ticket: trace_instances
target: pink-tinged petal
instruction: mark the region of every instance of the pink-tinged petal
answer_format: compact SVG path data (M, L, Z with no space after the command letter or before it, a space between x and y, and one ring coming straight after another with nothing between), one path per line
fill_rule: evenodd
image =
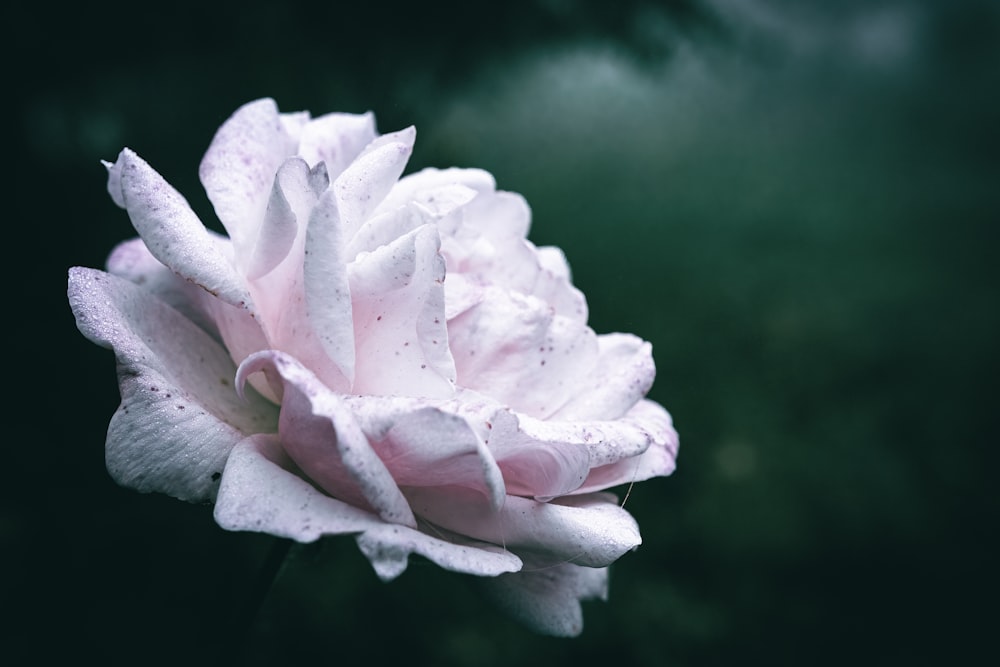
M650 344L631 334L614 333L598 336L599 356L597 363L578 387L578 392L568 403L552 415L552 420L609 420L616 419L624 414L646 395L653 383L656 373Z
M241 277L226 254L226 250L219 238L204 227L184 198L144 161L130 150L124 149L118 159L123 197L131 221L153 256L176 273L226 302L236 306L252 309L251 298Z
M372 564L377 574L385 582L399 576L406 568L409 554L416 553L451 571L479 576L491 577L506 573L515 572L521 568L522 562L518 556L498 546L466 539L459 536L449 535L447 540L398 525L383 524L367 531L356 538L359 548Z
M437 231L432 225L425 225L390 244L360 257L348 267L356 343L355 393L425 397L446 397L453 394L455 378L454 361L449 350L447 325L444 315L444 261L438 252L439 242Z
M383 201L383 207L392 208L404 205L421 196L421 193L455 185L466 187L478 193L494 192L496 188L495 180L489 172L479 169L457 168L440 169L434 168L426 168L400 179Z
M383 521L375 515L324 494L292 471L295 465L282 448L279 438L272 434L256 434L245 439L234 447L225 466L214 511L215 521L226 530L263 532L304 542L312 542L324 535L355 533L385 525Z
M496 410L477 411L454 402L430 401L405 397L349 396L344 399L379 456L400 486L439 486L458 485L480 491L495 510L501 506L506 496L504 477L487 443L493 426L488 419L495 416ZM453 412L448 408L458 408L460 413Z
M245 309L232 306L217 299L209 299L206 304L207 309L218 330L229 356L234 364L238 364L251 354L266 349L270 349L270 345L258 319ZM267 382L258 376L249 377L249 383L266 398L275 403L279 402L277 396Z
M108 470L118 483L143 492L162 492L187 501L211 501L217 489L217 480L232 447L250 433L276 428L276 410L253 392L241 401L233 387L235 368L222 347L210 335L150 293L121 278L95 270L75 268L70 271L68 295L80 331L96 344L115 350L122 401L109 426L106 454Z
M334 181L333 188L337 195L345 237L349 241L393 187L411 155L415 132L412 127L400 132L384 135L374 140Z
M436 224L444 241L456 225L460 215L455 214L476 195L475 191L463 185L451 185L429 190L423 190L415 194L412 200L400 205L388 207L383 203L353 236L345 254L349 260L357 257L360 253L373 251L379 247L385 245L425 224Z
M234 447L226 463L214 510L216 522L226 530L262 532L309 543L325 535L358 533L357 543L381 579L390 580L405 571L410 553L417 553L450 570L481 576L490 576L517 571L521 566L521 559L497 546L452 536L447 540L396 524L387 524L375 515L326 495L293 472L295 464L287 455L276 435L258 434L247 438Z
M503 575L483 582L483 586L499 607L538 633L559 637L574 637L579 635L583 628L583 617L580 601L591 599L607 600L608 584L608 568L590 568L567 563L534 569L531 562L526 562L523 571Z
M669 414L657 403L647 400L643 400L630 410L622 420L638 426L651 436L651 443L645 451L633 457L614 460L614 456L607 456L597 461L604 461L593 468L584 483L575 493L587 493L657 477L670 475L675 468L679 442ZM608 448L609 452L615 448Z
M269 382L281 384L281 406L278 429L283 447L309 478L329 494L356 505L369 505L384 521L415 527L416 522L408 504L386 467L378 457L353 415L342 399L295 359L283 353L270 350L257 353L247 358L239 368L236 381L241 384L247 376L258 371L265 371Z
M519 412L536 417L547 417L563 406L576 391L580 380L597 359L597 342L595 333L582 323L556 314L543 301L491 286L483 291L483 300L448 322L448 331L460 385L490 396Z
M300 158L290 158L281 165L276 174L268 203L256 238L246 254L239 258L244 267L247 280L255 280L269 273L287 257L294 243L300 224L299 218L305 206L298 203L304 200L316 201L309 183L309 166Z
M219 338L218 330L206 304L206 299L212 299L204 290L190 282L183 279L160 262L149 252L141 238L136 238L121 243L115 247L108 258L106 268L109 273L130 281L157 296L214 337Z
M601 421L578 421L572 422L534 419L523 415L520 419L521 429L525 435L540 442L551 443L566 443L584 448L589 452L591 468L607 465L642 454L653 444L667 444L676 442L676 433L673 429L669 414L659 405L644 399L620 419Z
M326 164L331 179L335 180L376 136L374 115L369 112L364 114L332 113L321 116L304 125L299 136L298 154L312 166L322 162Z
M240 107L218 130L200 165L199 172L202 183L219 219L233 240L239 254L253 245L270 196L275 174L286 158L294 154L295 144L280 116L275 102L270 99L261 99Z
M336 390L341 383L345 391L352 385L355 375L355 340L352 301L343 247L345 241L335 194L328 189L314 208L306 232L303 263L304 319L308 322L310 331L308 335L316 337L327 359L312 367L318 369L334 363L343 379L342 383L327 379L327 384Z
M503 507L498 511L492 509L482 496L471 490L459 487L439 488L407 487L405 492L415 513L432 524L475 539L503 546L523 556L527 554L549 564L569 562L590 567L605 567L641 543L638 526L630 514L617 505L613 496L602 494L568 496L546 503L516 496L508 496Z

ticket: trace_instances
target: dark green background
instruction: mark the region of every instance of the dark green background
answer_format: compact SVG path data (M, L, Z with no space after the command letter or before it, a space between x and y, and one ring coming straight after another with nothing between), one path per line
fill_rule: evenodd
M54 658L128 664L361 664L868 665L967 664L996 652L997 536L997 226L1000 221L1000 9L991 2L629 2L534 1L526 3L286 4L123 4L71 9L35 3L5 10L7 107L14 133L6 193L7 263L8 439L0 534L4 652L35 663ZM101 165L126 144L142 155L212 220L195 171L215 129L240 103L275 96L283 110L375 112L382 132L416 124L419 134L411 166L480 166L493 172L501 188L522 192L534 209L533 241L564 248L598 331L630 330L653 342L659 375L651 395L671 409L682 440L677 474L635 486L627 504L642 526L644 545L613 567L610 602L585 604L585 634L571 641L534 636L486 605L472 581L419 561L392 584L381 584L348 537L292 554L255 624L242 635L231 628L271 544L265 536L226 533L214 525L209 508L117 488L103 468L103 437L117 398L112 355L78 335L64 295L69 265L101 266L113 244L133 234L126 217L108 199Z

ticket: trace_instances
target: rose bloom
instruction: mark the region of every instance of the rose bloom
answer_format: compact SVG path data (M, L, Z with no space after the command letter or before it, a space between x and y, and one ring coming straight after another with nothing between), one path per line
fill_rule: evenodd
M121 402L109 425L106 448L107 470L120 485L194 502L214 502L214 518L224 529L263 532L307 543L330 534L352 534L379 577L387 581L404 572L410 554L418 554L449 570L483 576L499 604L539 632L569 636L581 632L581 599L607 596L608 565L641 543L637 523L605 489L672 473L678 442L667 411L645 397L655 375L650 344L628 333L597 335L587 324L587 307L559 248L537 247L526 239L531 213L522 196L497 190L491 174L477 169L428 169L400 178L415 142L414 128L379 136L372 115L282 113L266 98L241 107L217 132L200 166L200 179L229 238L206 229L180 194L134 152L126 148L108 168L108 190L140 236L113 249L105 272L79 267L70 270L69 297L81 333L116 354Z

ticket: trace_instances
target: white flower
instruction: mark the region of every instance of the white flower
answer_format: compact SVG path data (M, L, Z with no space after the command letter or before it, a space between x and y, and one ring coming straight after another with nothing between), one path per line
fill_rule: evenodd
M123 243L110 255L107 273L79 267L70 271L69 296L81 332L116 353L122 401L109 426L106 465L121 485L191 501L215 501L215 519L226 529L261 531L307 543L328 534L352 534L382 579L398 577L413 552L454 571L492 577L492 588L511 611L543 633L574 635L582 626L579 599L606 595L608 565L641 542L637 524L604 489L672 472L678 442L666 410L645 398L655 373L649 344L629 334L596 335L588 326L585 298L572 284L562 251L536 247L526 239L531 212L521 196L497 190L489 173L470 169L426 170L400 179L414 143L414 129L377 136L372 115L280 113L272 100L258 100L239 109L219 130L201 165L200 177L229 238L207 231L180 194L136 154L126 148L108 169L110 195L127 212L140 238Z

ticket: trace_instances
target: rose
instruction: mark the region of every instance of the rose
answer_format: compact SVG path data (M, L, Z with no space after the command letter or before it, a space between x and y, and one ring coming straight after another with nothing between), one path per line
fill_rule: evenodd
M244 105L219 129L201 164L200 177L229 238L207 231L178 192L128 148L108 167L108 189L114 201L126 210L140 238L118 245L108 260L107 273L78 267L70 272L69 297L81 333L116 353L122 401L109 426L106 449L107 468L116 482L143 492L163 492L187 501L215 501L215 519L225 529L261 531L307 543L327 534L352 534L382 580L399 576L413 552L453 571L485 576L501 604L540 632L574 636L582 627L579 599L606 596L608 565L641 542L635 520L603 489L672 472L678 442L667 411L645 397L655 374L650 345L629 334L596 335L587 325L586 299L572 284L562 251L528 242L529 210L521 196L497 190L490 174L473 169L426 170L400 178L414 143L414 129L377 136L372 115L281 113L270 99Z

